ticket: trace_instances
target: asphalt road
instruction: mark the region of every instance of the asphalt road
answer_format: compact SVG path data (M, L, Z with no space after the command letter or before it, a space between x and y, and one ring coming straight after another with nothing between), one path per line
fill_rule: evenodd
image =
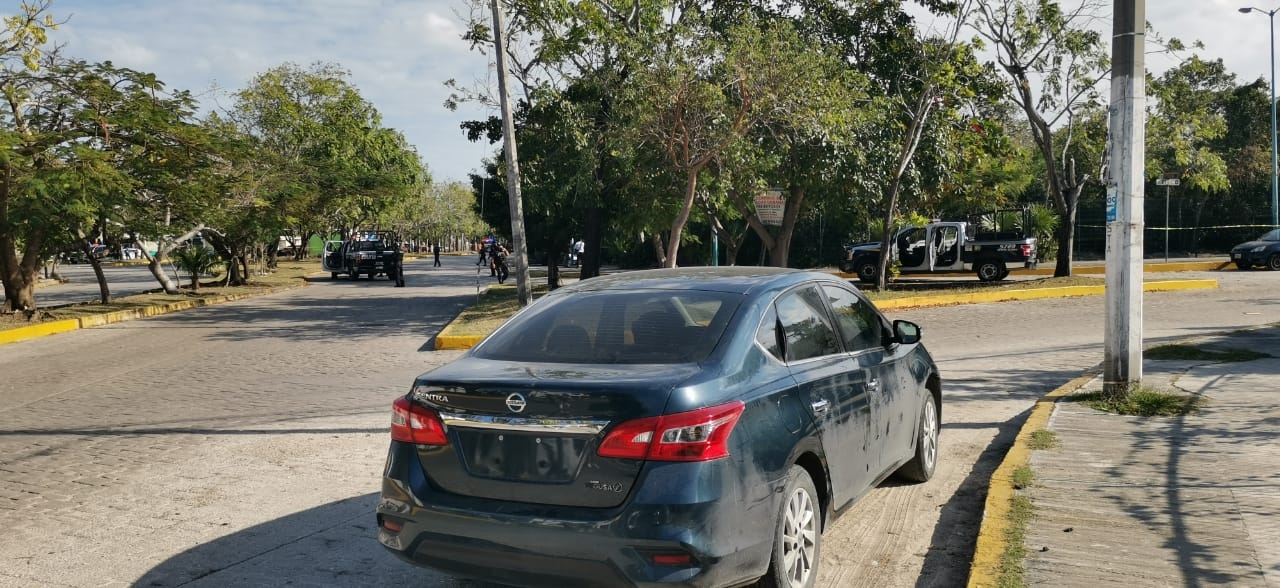
M35 294L36 303L39 308L82 302L98 300L100 296L98 282L90 264L64 264L58 266L58 271L66 281L62 283L43 281L38 285ZM104 266L103 270L112 296L126 296L160 288L159 284L145 265ZM175 278L169 265L164 265L171 278ZM189 282L189 276L182 275L182 283ZM0 303L4 300L3 292L0 292Z
M431 338L493 278L476 274L473 258L445 256L445 268L432 269L430 260L410 261L405 289L384 281L321 280L308 288L212 307L0 346L0 568L0 586L467 586L472 584L402 564L376 544L373 513L387 441L390 402L421 372L450 361L461 352L433 352ZM821 586L962 586L980 516L986 481L1034 399L1102 360L1103 300L1093 297L925 309L893 314L919 322L944 374L943 452L937 479L925 485L881 487L842 516L826 533ZM1280 274L1264 272L1183 275L1222 279L1221 290L1148 294L1147 337L1150 342L1280 320L1275 284Z

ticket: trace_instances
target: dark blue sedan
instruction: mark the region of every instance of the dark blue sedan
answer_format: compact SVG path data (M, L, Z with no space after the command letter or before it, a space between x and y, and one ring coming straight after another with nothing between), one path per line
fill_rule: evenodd
M526 308L458 360L417 378L410 393L394 402L390 445L377 512L380 543L405 560L456 575L517 585L580 586L735 586L760 580L762 586L809 587L815 582L823 529L832 517L893 473L911 481L928 481L937 463L942 381L914 323L888 320L853 286L828 274L769 268L691 268L634 272L595 278L553 292Z
M1261 266L1273 271L1280 270L1280 229L1274 229L1254 240L1237 245L1231 249L1231 259L1240 270L1248 270L1255 266Z

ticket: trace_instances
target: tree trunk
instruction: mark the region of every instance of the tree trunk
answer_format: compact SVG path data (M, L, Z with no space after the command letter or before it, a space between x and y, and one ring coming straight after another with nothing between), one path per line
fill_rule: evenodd
M666 249L666 256L663 267L670 268L677 268L677 259L684 226L686 225L696 196L697 178L702 166L694 166L687 172L684 198L682 206L673 223L668 238Z
M653 233L650 237L650 242L654 249L655 255L659 263L659 267L670 267L666 265L667 254L664 248L664 243L661 235L657 233Z
M43 234L35 234L29 238L21 259L17 255L17 245L14 236L10 233L0 234L0 279L4 286L5 300L0 312L33 311L37 308L34 295L35 287L39 277L42 264L38 253L42 248L45 240Z
M86 239L80 238L80 248L85 254L94 272L99 287L100 299L100 303L105 305L111 303L111 295L108 283L100 261L92 253L92 247Z
M789 195L784 204L784 218L778 234L774 241L774 245L769 251L770 265L774 267L785 268L789 266L789 254L794 228L798 220L800 211L803 207L805 192L803 188L793 183L789 190Z
M1057 240L1058 250L1056 254L1055 277L1066 277L1072 275L1073 253L1075 234L1075 220L1078 213L1079 196L1083 188L1083 183L1073 188L1066 199L1066 213L1062 215L1055 233Z
M587 207L583 239L584 243L584 251L579 257L579 280L583 280L600 275L601 263L600 255L603 232L601 228L602 223L599 199L593 198Z

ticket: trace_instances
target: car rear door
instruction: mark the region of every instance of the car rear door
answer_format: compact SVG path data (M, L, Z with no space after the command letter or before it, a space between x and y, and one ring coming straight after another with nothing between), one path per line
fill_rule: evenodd
M342 241L326 241L324 245L324 252L321 259L323 271L338 272L344 271L342 247Z

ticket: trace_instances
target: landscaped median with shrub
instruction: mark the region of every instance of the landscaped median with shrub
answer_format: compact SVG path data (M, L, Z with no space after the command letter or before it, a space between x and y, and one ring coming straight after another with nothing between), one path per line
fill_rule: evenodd
M205 280L197 293L185 286L179 294L172 295L159 291L114 298L107 304L89 302L38 309L28 317L26 313L0 314L0 343L8 343L83 328L88 328L138 318L156 315L272 293L305 285L307 275L320 271L319 261L284 261L270 274L252 276L250 284L240 286L223 286L219 280Z

